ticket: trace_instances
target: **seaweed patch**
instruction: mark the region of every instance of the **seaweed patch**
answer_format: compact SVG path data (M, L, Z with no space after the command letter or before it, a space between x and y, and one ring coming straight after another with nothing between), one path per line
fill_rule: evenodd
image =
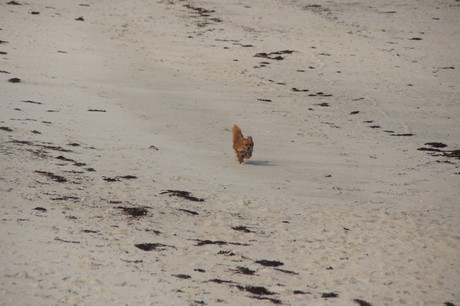
M253 231L252 231L245 226L234 226L230 228L234 229L232 230L240 231L246 233L253 233Z
M170 198L171 196L180 197L191 201L198 202L204 202L204 199L195 197L191 195L191 192L178 190L167 190L160 193L161 194L169 194Z
M236 287L241 290L244 291L254 294L259 295L272 295L276 294L261 286L247 286L237 285Z
M41 171L37 170L35 172L42 175L47 177L52 180L62 183L67 182L67 179L65 177L53 174L53 173L45 171Z
M137 218L147 215L148 211L145 207L128 207L118 206L117 209L121 209L122 210L124 214L129 215L132 217Z
M373 306L370 303L361 299L354 299L353 301L357 303L360 306Z
M135 248L136 247L144 251L154 251L152 250L161 251L165 250L168 248L176 248L173 246L171 246L159 243L142 243L138 244L135 244Z
M332 298L337 298L339 295L337 293L331 292L329 293L323 293L322 292L321 297L325 299Z
M257 272L254 270L252 270L248 268L240 266L238 266L235 270L231 270L237 274L252 275L253 275Z
M282 266L285 264L279 261L265 260L257 260L255 262L261 265L269 267L277 267Z

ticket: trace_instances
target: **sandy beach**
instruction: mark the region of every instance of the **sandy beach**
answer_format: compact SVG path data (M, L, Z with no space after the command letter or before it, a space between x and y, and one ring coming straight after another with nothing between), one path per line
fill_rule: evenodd
M460 305L460 4L458 0L359 1L237 0L129 0L1 0L0 11L0 305L440 305ZM252 158L239 165L232 147L231 125L238 124L255 142Z

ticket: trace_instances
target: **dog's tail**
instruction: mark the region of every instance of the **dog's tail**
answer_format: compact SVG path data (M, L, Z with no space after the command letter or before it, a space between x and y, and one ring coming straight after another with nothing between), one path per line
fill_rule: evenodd
M235 124L234 124L232 129L233 137L233 141L234 143L240 139L243 138L243 135L240 128Z

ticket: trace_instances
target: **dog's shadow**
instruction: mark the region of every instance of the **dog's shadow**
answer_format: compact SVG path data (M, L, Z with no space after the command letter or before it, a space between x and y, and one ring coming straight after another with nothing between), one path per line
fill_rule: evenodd
M246 163L244 164L255 166L274 166L274 164L269 161L261 160L248 160L244 162Z

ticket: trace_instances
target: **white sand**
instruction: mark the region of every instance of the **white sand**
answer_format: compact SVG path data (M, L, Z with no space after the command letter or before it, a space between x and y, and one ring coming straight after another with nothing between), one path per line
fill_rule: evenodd
M0 203L1 305L272 305L460 305L460 158L445 156L460 148L460 70L460 3L456 1L374 1L354 2L339 0L324 2L260 0L249 1L25 0L19 5L0 3L0 52L0 96ZM231 146L230 128L234 122L256 141L253 158L239 166ZM147 214L134 219L117 207L146 207ZM187 191L205 201L197 202L162 192L169 190ZM437 152L416 150L433 141L449 145ZM155 250L145 251L134 245L148 242ZM265 58L253 55L287 50L296 52L272 54ZM260 260L279 262L279 267L262 266ZM14 77L22 79L20 83L7 82ZM103 179L120 177L112 182Z

